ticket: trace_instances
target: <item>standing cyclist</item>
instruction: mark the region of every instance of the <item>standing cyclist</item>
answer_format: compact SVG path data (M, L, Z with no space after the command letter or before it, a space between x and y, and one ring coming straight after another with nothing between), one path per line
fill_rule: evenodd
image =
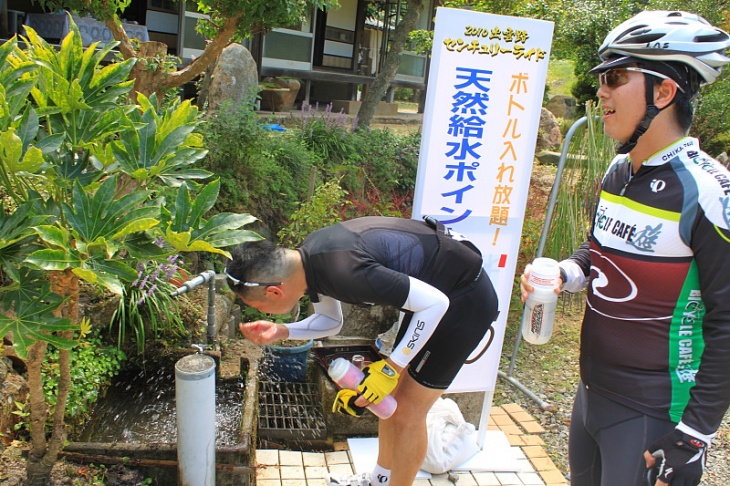
M619 142L618 153L605 173L589 239L570 258L561 262L563 290L577 292L588 284L587 305L581 333L580 382L574 404L570 432L569 457L572 486L698 485L703 473L706 452L730 404L730 172L700 149L698 140L686 136L693 118L692 104L701 85L714 82L729 59L724 54L730 43L729 35L698 16L684 12L646 11L619 25L609 33L598 52L603 62L590 71L599 75L600 87L597 94L602 106L605 133ZM522 278L523 301L532 289L526 282L529 266Z
M240 324L240 330L246 338L261 346L282 339L306 339L330 336L339 332L343 323L340 303L389 305L400 309L404 315L391 355L364 368L365 377L356 391L340 390L333 409L358 416L369 402L377 403L391 393L399 406L391 417L379 422L379 453L374 473L346 478L330 477L329 484L368 486L372 483L383 486L410 486L425 458L427 447L426 414L448 387L471 352L481 342L497 315L497 296L490 280L482 269L482 255L469 243L452 238L442 224L429 218L430 223L415 220L379 217L367 217L339 223L312 233L297 250L285 249L266 241L244 243L235 249L226 269L229 285L244 303L266 313L288 314L304 294L310 295L315 313L301 321L285 325L262 321Z

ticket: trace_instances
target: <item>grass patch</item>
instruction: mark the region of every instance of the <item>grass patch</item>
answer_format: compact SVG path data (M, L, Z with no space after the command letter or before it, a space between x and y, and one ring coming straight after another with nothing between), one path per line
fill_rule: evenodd
M559 95L572 96L571 90L576 80L574 72L574 62L570 60L551 59L548 66L547 83L549 90L549 96Z

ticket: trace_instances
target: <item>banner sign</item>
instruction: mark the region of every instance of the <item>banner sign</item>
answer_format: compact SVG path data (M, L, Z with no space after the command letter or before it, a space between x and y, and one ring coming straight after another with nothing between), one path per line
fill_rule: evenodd
M494 335L487 351L483 352L490 335L474 351L448 392L494 391L512 289L539 124L554 23L539 20L504 16L449 8L437 8L414 202L413 218L420 219L425 215L434 216L448 228L469 238L484 255L484 268L494 284L499 298L499 317L493 325Z

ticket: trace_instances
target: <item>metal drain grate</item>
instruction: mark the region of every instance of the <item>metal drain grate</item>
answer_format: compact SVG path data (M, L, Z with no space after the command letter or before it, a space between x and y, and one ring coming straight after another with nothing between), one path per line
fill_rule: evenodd
M258 437L269 440L306 441L313 441L326 440L327 436L326 425L321 407L321 399L315 384L278 381L260 381L259 387Z

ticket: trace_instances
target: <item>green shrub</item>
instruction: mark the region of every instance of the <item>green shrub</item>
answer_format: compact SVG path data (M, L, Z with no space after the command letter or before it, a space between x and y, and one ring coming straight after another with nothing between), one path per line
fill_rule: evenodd
M714 84L701 88L694 120L689 134L699 139L704 150L712 156L716 156L730 148L728 141L730 130L730 118L727 114L727 107L730 103L730 76L724 74Z
M317 230L341 221L343 210L348 204L346 200L347 192L335 181L330 181L319 186L309 200L300 204L298 209L291 215L289 224L278 232L277 236L281 245L290 248L295 248L301 245L308 235Z
M138 278L131 285L125 286L123 294L109 324L110 329L115 329L117 334L116 339L118 349L125 349L128 342L135 344L137 353L143 355L146 344L150 339L173 338L185 337L188 333L184 325L183 318L179 310L180 304L170 294L178 287L170 281L173 276L178 275L178 266L181 262L176 255L168 258L167 263L159 265L153 262L141 263L137 264Z
M289 127L284 133L267 131L259 122L260 118L249 106L225 107L210 117L203 131L209 152L204 161L204 167L219 176L221 181L221 193L214 209L218 211L244 211L256 215L273 235L295 223L289 218L304 206L299 206L316 185L335 180L347 194L348 205L339 216L346 218L376 214L394 216L409 216L411 208L420 144L420 132L400 135L385 128L353 132L346 115L333 113L331 104L323 112L305 104L298 124L293 125L291 120L281 120Z
M92 335L88 340L82 342L69 353L71 377L71 386L68 397L66 412L66 416L70 423L82 424L89 414L92 405L96 402L100 392L120 370L122 362L126 359L125 354L115 347L103 344L100 337ZM47 357L42 369L44 377L44 394L47 402L51 407L55 406L58 389L59 368L58 364L59 354L57 349L50 347Z
M596 119L596 108L592 103L588 103L585 108L587 114L586 123L577 130L571 140L554 211L551 221L544 223L551 225L542 255L559 260L569 257L587 237L598 196L599 184L605 171L615 154L615 142L605 135L602 123Z
M357 149L358 157L349 176L343 179L343 185L349 193L350 206L347 211L347 218L369 215L377 215L401 217L409 216L412 205L421 135L419 131L404 135L399 135L387 129L360 130L353 135Z
M242 209L257 216L263 223L274 230L284 225L289 214L295 209L297 204L307 193L311 168L318 159L297 137L267 130L259 122L258 116L249 106L243 105L235 107L229 105L220 109L210 118L203 131L209 152L203 162L204 167L221 177L221 192L214 209L218 211L229 211L235 208Z
M304 103L301 112L300 136L303 144L320 159L324 170L333 175L346 169L340 165L345 164L358 154L353 143L353 137L349 136L352 129L348 117L342 113L333 113L331 103L326 106L325 111L320 112L317 105L313 106Z

